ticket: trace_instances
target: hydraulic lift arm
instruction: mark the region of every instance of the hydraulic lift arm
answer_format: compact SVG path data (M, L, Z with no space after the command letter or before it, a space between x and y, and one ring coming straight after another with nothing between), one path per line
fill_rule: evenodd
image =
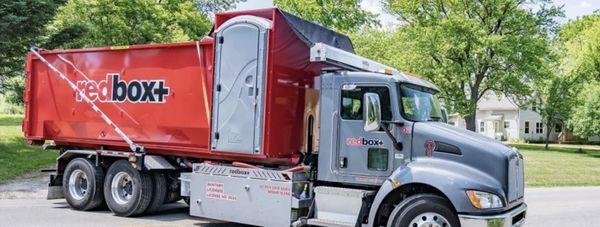
M125 134L94 102L87 97L84 92L77 87L73 82L49 62L40 54L36 48L31 48L30 51L41 61L45 64L53 71L63 80L67 83L72 90L79 94L82 98L101 118L105 123L112 127L115 132L127 143L129 147L134 153L136 158L134 167L138 169L138 170L142 170L143 166L143 162L145 153L144 147L139 145L132 141L130 137Z
M400 73L394 68L380 63L357 55L329 45L322 43L316 43L311 47L310 52L310 62L322 62L330 64L347 70L356 71L362 71L392 74Z

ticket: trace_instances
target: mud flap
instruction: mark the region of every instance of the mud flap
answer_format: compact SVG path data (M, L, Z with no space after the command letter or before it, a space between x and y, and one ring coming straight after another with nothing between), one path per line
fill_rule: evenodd
M48 187L47 200L59 199L63 199L65 198L62 187L62 175L58 175L54 173L50 175L50 181Z

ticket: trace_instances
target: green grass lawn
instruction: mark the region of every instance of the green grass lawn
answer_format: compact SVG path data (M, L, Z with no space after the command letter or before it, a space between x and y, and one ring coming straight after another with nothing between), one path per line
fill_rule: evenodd
M0 183L3 183L25 173L52 166L55 162L58 153L54 151L43 150L39 147L33 147L28 145L23 137L21 130L22 115L4 115L0 114Z
M558 145L550 145L549 150L544 150L544 144L511 144L519 149L523 155L525 162L525 174L526 186L533 187L573 186L600 186L600 146L589 146L581 150L571 147L565 147Z

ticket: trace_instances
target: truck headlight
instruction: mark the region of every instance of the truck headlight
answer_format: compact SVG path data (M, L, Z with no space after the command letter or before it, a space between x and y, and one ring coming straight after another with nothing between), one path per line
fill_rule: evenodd
M502 201L499 196L495 195L495 194L479 191L471 190L467 190L466 192L473 206L480 209L499 208L503 207L503 205Z

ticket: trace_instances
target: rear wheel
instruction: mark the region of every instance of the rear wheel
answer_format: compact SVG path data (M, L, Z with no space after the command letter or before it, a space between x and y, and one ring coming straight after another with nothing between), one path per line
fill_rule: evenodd
M132 216L139 215L147 209L152 199L153 194L152 177L149 173L140 172L133 168L127 160L118 160L111 165L107 172L104 184L104 195L109 209L118 216Z
M167 204L177 202L182 199L180 194L180 190L181 190L179 181L177 179L178 175L175 174L171 175L168 174L164 176L166 176L168 187L167 195L165 200L165 204Z
M95 209L102 205L104 200L103 189L104 173L103 169L94 165L89 160L82 158L75 158L69 162L65 170L63 180L63 192L68 203L73 209L80 210L90 210Z
M177 202L182 199L179 191L169 191L167 194L166 198L165 203L166 204Z
M459 227L460 225L458 219L453 210L449 201L442 197L431 194L425 194L421 195L415 195L407 198L400 203L393 211L387 225L389 227Z
M152 213L158 211L163 204L167 196L167 185L165 177L165 174L162 172L153 172L152 174L153 186L154 184L152 199L145 213Z

